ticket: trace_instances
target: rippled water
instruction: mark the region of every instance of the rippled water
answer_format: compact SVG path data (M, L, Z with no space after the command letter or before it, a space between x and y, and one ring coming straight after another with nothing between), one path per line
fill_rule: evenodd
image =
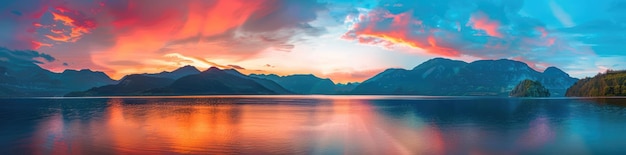
M78 98L0 99L0 153L5 154L210 154L429 154L626 154L626 99L527 99L459 97L434 97L334 96L218 96L214 97L133 98Z

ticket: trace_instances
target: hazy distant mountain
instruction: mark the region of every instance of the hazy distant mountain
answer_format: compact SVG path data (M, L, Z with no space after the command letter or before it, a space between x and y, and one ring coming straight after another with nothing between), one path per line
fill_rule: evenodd
M300 94L338 94L338 89L342 89L347 92L350 87L337 86L329 79L323 79L310 74L300 74L285 76L280 76L273 74L268 75L260 74L252 74L249 76L260 78L272 80L288 90Z
M410 70L400 69L388 69L365 81L353 90L352 94L400 94L423 95L476 95L507 96L510 91L521 81L527 79L538 81L551 91L553 96L563 96L566 89L578 80L571 77L557 68L551 67L547 69L544 73L537 72L522 62L504 59L500 60L482 60L469 63L441 58L436 58L427 61Z
M607 71L606 73L597 75L592 78L588 78L582 79L577 82L567 90L566 96L577 97L583 97L606 96L626 96L626 71Z
M561 70L555 67L548 67L543 73L544 78L538 79L537 80L545 87L550 90L552 96L563 96L565 95L568 88L578 81L580 81L576 78L570 77L569 74L568 74Z
M354 90L360 83L358 82L350 82L348 83L341 83L335 84L335 93L338 94L348 94Z
M2 92L0 96L61 96L69 92L79 90L83 90L102 85L112 84L116 82L102 72L96 72L89 70L82 70L78 71L74 70L67 70L61 73L54 73L44 69L36 65L16 65L8 63L0 63L0 88Z
M69 96L73 97L80 96L117 96L140 95L145 95L145 91L148 90L167 86L174 82L173 79L157 77L150 76L138 74L133 75L129 75L122 78L118 84L109 85L98 87L93 88L86 91L78 92L73 92L64 96Z
M294 94L294 92L287 89L275 82L271 80L257 77L249 76L244 75L237 71L238 70L230 69L226 69L225 72L231 74L245 79L249 79L254 81L271 90L279 94Z
M511 92L509 95L513 97L548 97L551 95L550 94L549 90L545 88L542 84L536 81L528 80L524 80L518 84Z
M144 75L154 77L165 78L174 79L174 80L188 75L199 74L200 72L196 67L188 65L187 65L170 72L164 71L160 73L148 74L146 73L142 75Z
M88 69L78 70L67 70L57 75L59 80L61 80L63 85L68 89L73 91L78 90L85 90L97 86L101 86L115 83L117 82L109 78L105 73L97 71L92 71Z

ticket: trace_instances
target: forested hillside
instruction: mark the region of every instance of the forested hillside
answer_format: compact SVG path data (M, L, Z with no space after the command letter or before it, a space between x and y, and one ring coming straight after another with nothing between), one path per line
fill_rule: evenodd
M567 90L566 96L579 97L605 96L626 96L626 70L618 71L614 71L610 70L603 74L599 74L592 78L581 79Z

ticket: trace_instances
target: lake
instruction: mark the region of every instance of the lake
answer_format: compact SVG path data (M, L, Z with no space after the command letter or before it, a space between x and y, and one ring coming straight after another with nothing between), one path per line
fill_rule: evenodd
M30 98L0 99L0 153L5 154L626 154L626 98L543 98L532 99L485 97L431 97L409 96L189 96L185 97L131 97L109 98Z

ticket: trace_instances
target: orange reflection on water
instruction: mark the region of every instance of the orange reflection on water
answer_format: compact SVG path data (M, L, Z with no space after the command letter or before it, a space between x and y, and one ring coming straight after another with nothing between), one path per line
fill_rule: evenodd
M8 120L4 123L8 129L2 130L0 144L7 144L1 154L527 154L561 152L565 154L621 154L624 143L619 128L623 127L623 107L588 104L574 100L504 100L499 99L471 100L464 98L459 100L424 98L416 99L380 97L310 96L206 96L204 97L142 98L42 99L17 100L19 104L8 104L0 114Z
M374 106L363 100L347 99L302 99L292 102L287 99L280 99L280 103L273 103L270 99L267 104L255 100L253 104L240 104L237 99L122 99L110 99L101 116L88 115L89 119L63 119L63 115L55 115L42 122L35 139L44 140L43 142L35 143L35 147L48 146L49 150L37 154L86 154L93 153L120 154L157 154L164 153L209 154L239 153L248 154L425 154L445 154L443 135L436 126L425 123L416 118L420 126L416 127L393 121L381 115Z
M118 152L131 153L148 153L153 151L157 152L167 150L177 153L235 153L239 151L263 153L293 153L293 151L303 150L308 145L306 141L300 142L295 140L302 132L306 125L317 121L318 117L309 117L317 115L311 114L324 110L316 110L302 111L297 107L276 105L268 106L264 104L258 105L251 104L247 105L237 105L232 103L206 104L191 104L181 105L165 103L146 109L144 105L130 105L124 104L122 99L112 99L108 111L109 119L104 127L106 134L101 136L111 136L113 146Z

